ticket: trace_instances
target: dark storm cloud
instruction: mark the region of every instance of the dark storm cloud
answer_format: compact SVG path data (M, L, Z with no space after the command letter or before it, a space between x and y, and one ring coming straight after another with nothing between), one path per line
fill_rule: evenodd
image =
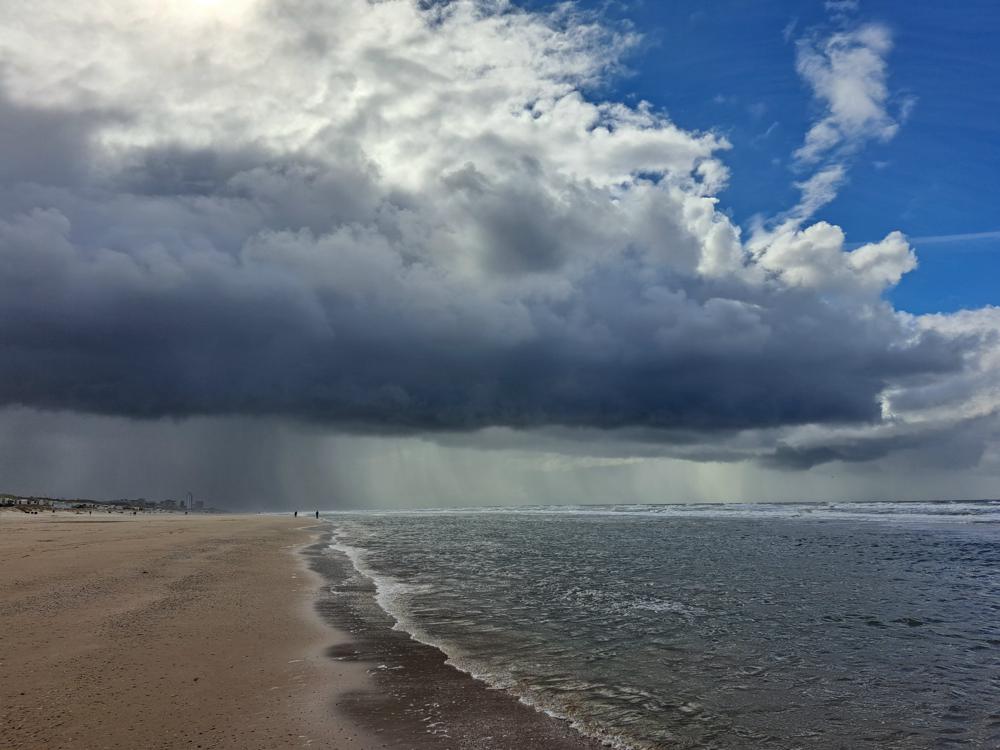
M605 428L640 427L713 430L876 419L877 397L890 378L953 369L959 364L959 347L931 333L910 340L887 311L867 318L793 290L728 287L670 273L639 282L633 269L596 265L559 300L481 298L474 287L448 282L386 250L384 235L353 229L323 237L306 230L273 230L263 239L240 238L238 225L230 243L203 234L186 217L219 212L254 233L283 214L280 200L254 185L251 199L229 191L202 206L202 190L178 196L173 179L156 195L150 178L142 195L113 196L142 217L149 247L137 249L120 240L116 249L73 234L72 205L13 217L0 226L5 272L0 280L0 324L6 364L0 375L2 402L138 416L238 413L278 414L388 430L455 430L497 425L528 427L554 424ZM260 166L239 173L242 181L289 180L289 170ZM171 257L158 247L178 234L186 252ZM518 198L506 207L512 227L524 207ZM536 233L529 231L513 240L529 253ZM253 252L229 253L248 242L257 243Z

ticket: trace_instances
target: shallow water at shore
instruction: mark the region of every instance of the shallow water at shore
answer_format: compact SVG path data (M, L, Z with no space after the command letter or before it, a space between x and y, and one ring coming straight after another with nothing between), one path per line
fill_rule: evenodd
M1000 524L1000 504L882 504L817 506L611 506L597 508L333 515L334 545L377 585L377 601L406 632L445 651L454 665L574 723L583 731L628 747L899 748L1000 746Z

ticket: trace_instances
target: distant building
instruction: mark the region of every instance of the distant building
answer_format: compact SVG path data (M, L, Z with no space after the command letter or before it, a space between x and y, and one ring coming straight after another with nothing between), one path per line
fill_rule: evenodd
M193 510L204 511L205 507L204 501L198 500L194 502Z
M0 505L7 506L37 506L48 505L52 502L49 498L41 497L30 497L5 494L0 496Z

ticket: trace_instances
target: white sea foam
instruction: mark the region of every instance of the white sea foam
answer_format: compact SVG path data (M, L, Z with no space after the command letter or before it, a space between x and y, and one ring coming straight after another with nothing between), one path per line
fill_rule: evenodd
M628 605L629 609L645 610L660 613L674 614L689 618L704 614L704 610L700 608L675 601L662 599L653 599L634 602Z
M513 506L349 511L331 511L326 515L365 515L369 516L416 515L500 515L504 514L630 516L668 518L807 518L814 519L885 522L966 523L1000 522L1000 500L976 501L909 502L905 501L760 503L705 503L650 505L642 504Z
M427 593L431 590L431 586L407 584L394 577L379 574L368 564L366 551L361 548L351 545L344 540L340 530L335 530L335 540L328 547L342 553L348 557L356 571L373 582L376 588L375 599L380 608L394 619L394 628L406 632L429 645L438 645L417 637L418 627L407 618L403 599L409 594Z
M393 629L406 633L414 640L437 649L446 655L446 664L493 688L508 691L520 702L551 717L568 722L574 730L599 740L614 750L646 750L642 747L629 743L626 739L603 728L592 725L532 691L526 686L518 683L510 674L488 669L483 665L461 655L459 649L432 637L407 614L405 602L408 595L431 592L431 586L406 584L393 577L380 574L369 564L367 551L348 542L342 530L334 526L334 539L328 547L347 556L358 573L372 581L376 588L375 601L394 621Z

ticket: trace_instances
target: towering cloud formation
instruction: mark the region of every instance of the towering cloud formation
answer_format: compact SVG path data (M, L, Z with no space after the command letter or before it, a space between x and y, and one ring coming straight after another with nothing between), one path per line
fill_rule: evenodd
M316 420L340 430L463 431L489 427L610 429L684 456L764 457L786 466L868 457L955 427L959 418L981 419L997 407L981 344L994 335L992 312L923 320L895 312L881 297L916 261L901 234L846 252L842 230L824 223L798 226L823 200L816 197L794 226L745 243L714 197L726 181L723 137L684 131L650 106L592 101L582 91L613 72L632 41L564 8L550 14L523 12L505 2L371 0L177 0L167 3L35 1L29 11L15 2L0 9L0 117L0 357L0 403L139 417L233 414ZM880 27L864 27L800 51L799 69L829 108L796 155L803 164L816 162L866 136L890 136L882 58L889 39ZM841 178L821 170L805 194L819 196Z

